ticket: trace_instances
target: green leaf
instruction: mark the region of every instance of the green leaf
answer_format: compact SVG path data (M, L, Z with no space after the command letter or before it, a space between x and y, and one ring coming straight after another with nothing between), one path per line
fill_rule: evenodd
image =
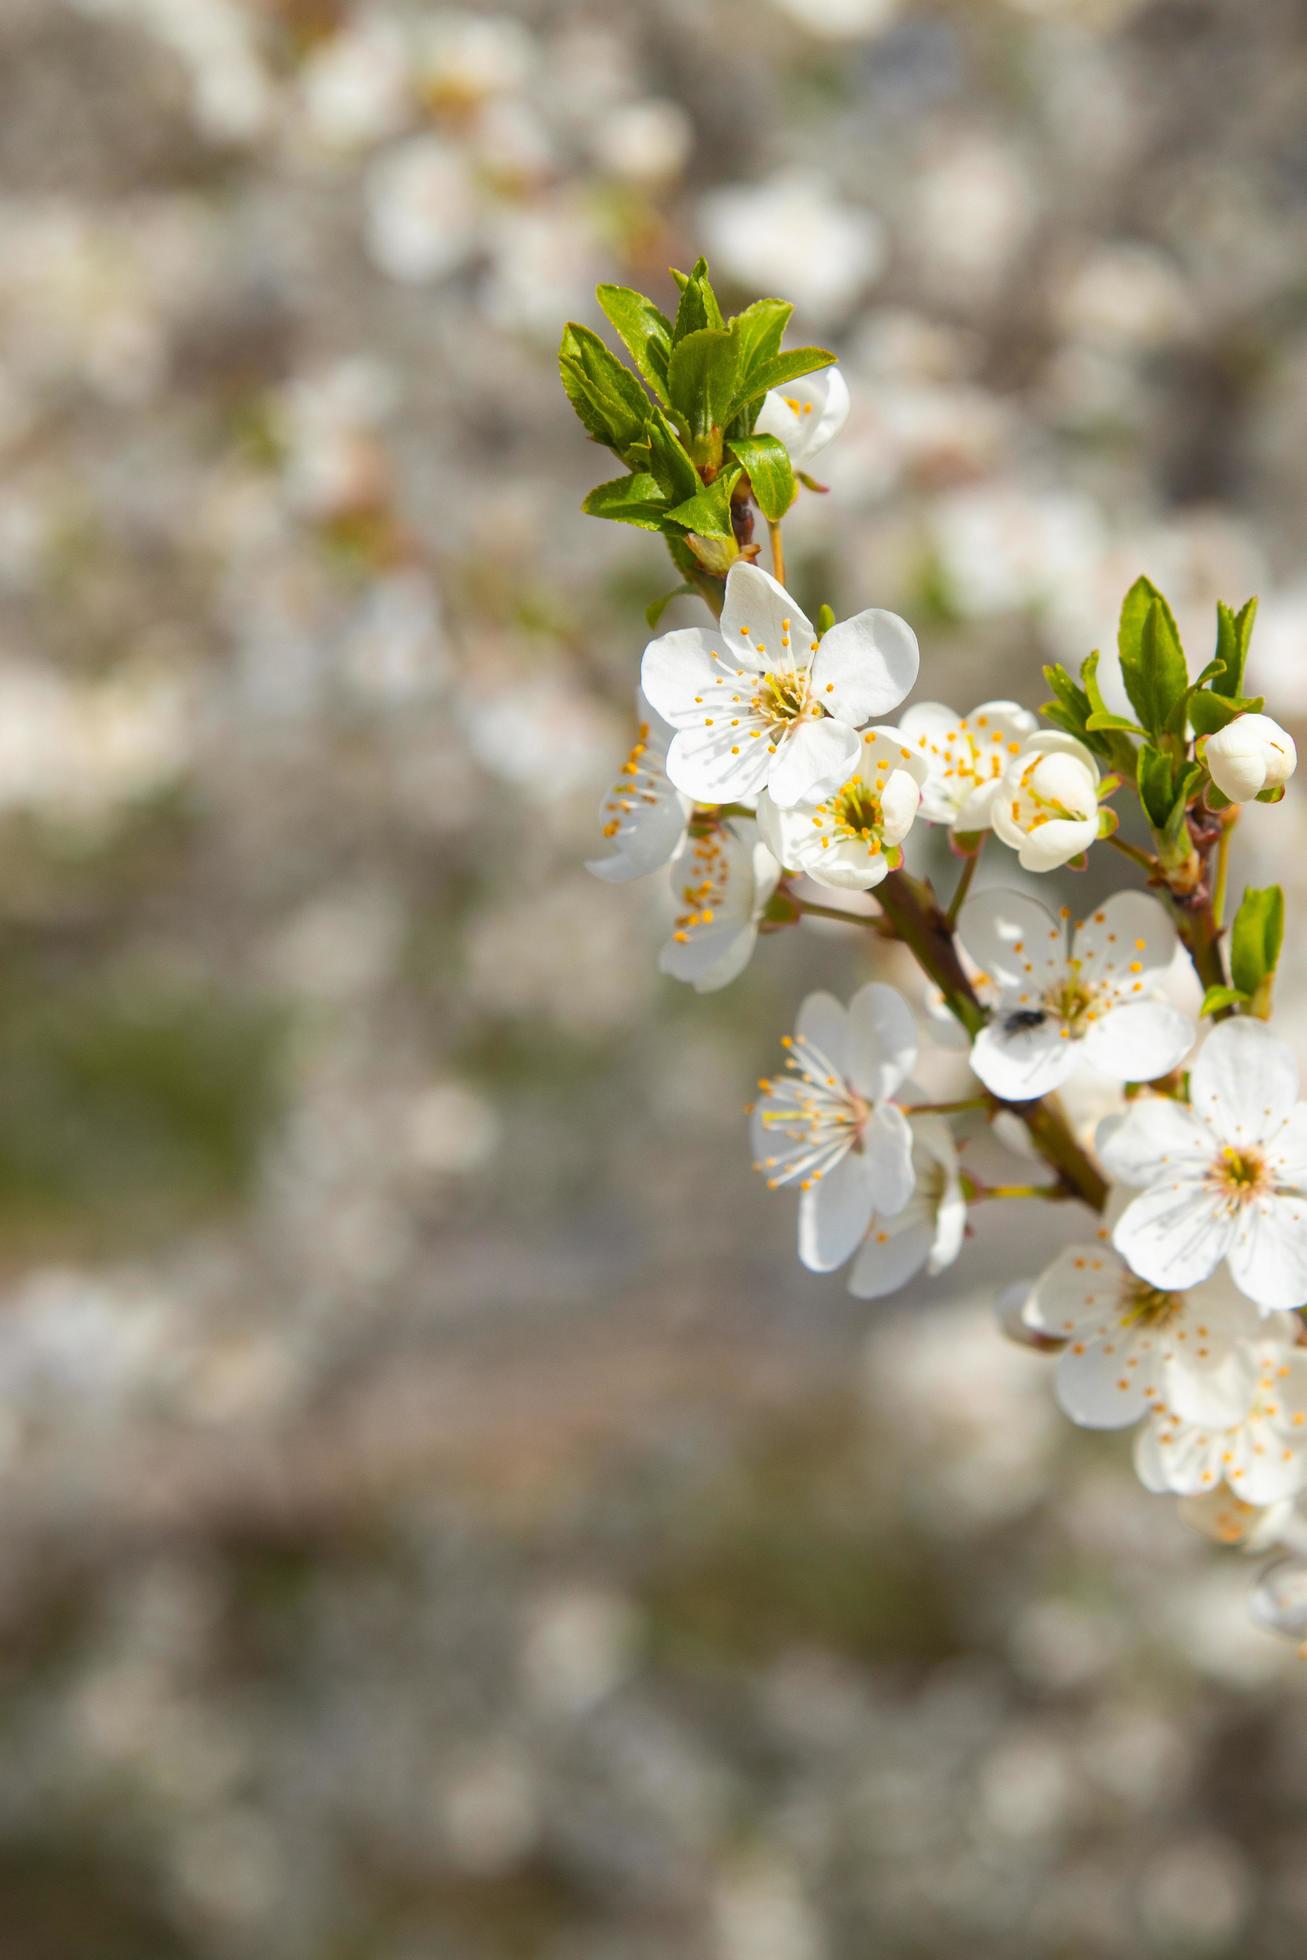
M581 509L588 515L631 524L654 532L662 530L669 513L654 476L642 472L629 475L600 484L587 495Z
M1212 682L1213 691L1228 698L1237 698L1242 692L1247 657L1258 601L1254 596L1248 600L1237 615L1223 601L1217 604L1217 657L1222 663L1224 672Z
M1166 865L1177 865L1187 860L1193 850L1192 838L1188 830L1187 815L1190 799L1202 772L1194 765L1187 765L1174 792L1174 798L1163 824L1157 831L1159 854Z
M1081 667L1081 679L1091 711L1084 722L1088 731L1120 731L1141 736L1146 732L1136 724L1108 709L1097 682L1097 673L1101 655L1097 650L1087 656Z
M638 371L662 404L667 405L667 371L671 348L672 326L664 314L646 296L631 288L613 284L601 284L595 289L599 304L625 345Z
M668 384L672 405L685 420L692 437L701 439L727 422L738 369L738 346L732 331L721 328L703 328L687 335L674 345L669 365Z
M1189 702L1189 717L1196 736L1206 736L1216 732L1242 713L1262 711L1264 703L1263 697L1228 697L1213 690L1196 693Z
M565 390L588 433L623 457L642 440L650 409L649 399L638 381L591 329L571 322L564 328L559 357L560 373Z
M702 485L696 494L667 513L671 520L688 532L701 536L734 538L730 506L732 492L742 473L737 466L724 470L710 485Z
M748 474L755 499L765 518L772 523L778 523L790 508L796 495L794 474L786 446L775 436L762 435L736 438L731 445L732 452Z
M780 352L782 338L793 309L789 302L771 298L761 298L732 318L728 324L736 332L740 355L738 390L744 387L756 367L775 358ZM732 415L729 427L732 436L752 434L760 410L762 397L757 396L748 401Z
M827 350L815 347L805 347L778 354L757 364L745 379L741 381L727 414L732 417L773 388L833 364L837 357Z
M1240 1006L1248 1002L1249 996L1236 986L1214 985L1207 989L1203 999L1200 1011L1200 1017L1205 1017L1229 1008Z
M669 419L657 410L646 425L646 440L637 459L642 464L646 464L668 502L676 504L695 494L699 486L698 472Z
M1252 998L1274 975L1282 948L1284 927L1284 901L1282 889L1275 884L1265 889L1245 889L1233 926L1231 936L1231 974L1235 986Z
M707 328L722 328L725 322L708 277L707 260L701 256L688 276L673 270L673 275L680 289L680 298L672 333L673 347L691 333Z
M1145 743L1139 749L1137 757L1137 782L1141 803L1151 825L1157 830L1165 827L1175 799L1173 761L1168 753Z
M694 596L695 588L688 584L682 583L671 589L649 603L645 610L645 620L651 630L657 628L667 607L676 597L686 595Z
M1187 694L1189 679L1186 664L1169 606L1145 579L1132 587L1123 607L1119 639L1122 674L1127 694L1145 730L1156 737L1165 732L1176 705ZM1142 588L1152 595L1136 632Z

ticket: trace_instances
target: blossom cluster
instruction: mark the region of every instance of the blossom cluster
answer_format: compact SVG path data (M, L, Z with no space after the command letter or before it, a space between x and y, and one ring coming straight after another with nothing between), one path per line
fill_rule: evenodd
M930 983L921 1003L938 1044L962 1033L974 1082L968 1095L938 1103L913 1081L922 1038L910 1002L878 977L842 1003L825 989L808 995L750 1109L754 1164L771 1188L798 1192L798 1259L817 1274L844 1269L853 1296L878 1299L960 1257L974 1206L1012 1198L1088 1207L1052 1265L1004 1294L1001 1322L1017 1339L1056 1355L1056 1399L1076 1424L1135 1428L1135 1465L1146 1488L1179 1496L1189 1521L1219 1539L1259 1547L1295 1537L1307 1480L1307 1110L1292 1049L1267 1026L1284 925L1280 890L1246 890L1230 929L1223 920L1231 841L1242 803L1279 801L1297 763L1293 740L1243 688L1255 606L1219 607L1215 658L1192 673L1167 601L1145 577L1125 597L1111 682L1092 653L1075 676L1050 666L1044 718L1012 699L986 699L967 712L913 696L923 663L912 626L884 608L811 618L784 584L780 525L849 411L848 390L822 349L797 349L749 417L751 314L722 320L701 262L682 282L682 308L641 343L629 302L599 295L657 400L641 445L628 426L640 411L593 355L583 396L578 341L564 337L564 381L584 422L632 472L587 499L587 510L662 531L688 586L706 598L714 621L658 633L644 649L637 700L638 738L602 806L598 876L620 881L670 867L672 920L661 969L705 992L735 980L761 937L816 914L903 944ZM1144 877L1075 916L1038 898L1029 881L1085 864L1106 843ZM944 828L960 875L947 910L907 864L917 825ZM725 363L723 427L676 385L679 346L688 336L697 364ZM963 1165L984 1130L1024 1154L1027 1179L999 1186ZM1263 1618L1296 1633L1296 1589L1296 1565L1258 1591ZM1106 1113L1078 1130L1057 1097L1088 1081ZM1007 855L999 881L972 888L987 843ZM774 570L763 569L752 535L754 509L768 523ZM880 910L840 910L824 894L875 892ZM1133 792L1148 845L1119 834Z

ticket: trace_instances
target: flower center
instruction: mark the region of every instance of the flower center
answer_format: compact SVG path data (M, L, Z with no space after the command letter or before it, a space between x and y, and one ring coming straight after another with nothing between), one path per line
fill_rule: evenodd
M868 844L873 853L881 849L878 833L882 822L882 807L879 791L856 776L843 785L832 800L832 812L837 834L845 838L860 838Z
M1219 1191L1235 1204L1241 1204L1269 1186L1269 1174L1265 1160L1255 1152L1239 1150L1231 1146L1225 1146L1213 1166L1212 1179Z
M780 673L768 672L762 676L753 699L753 706L766 721L779 726L791 724L809 712L807 696L807 674L802 672L790 671ZM813 712L820 712L814 707Z
M1045 996L1045 1003L1048 1013L1063 1022L1074 1036L1082 1034L1087 1023L1095 1018L1096 992L1080 980L1069 976L1056 983Z
M673 937L677 943L686 944L695 928L713 925L719 907L726 898L730 874L729 859L716 835L699 838L694 845L690 875L681 886L679 895L685 909L675 919Z
M1180 1312L1183 1303L1179 1296L1151 1286L1141 1280L1132 1280L1126 1289L1122 1300L1120 1317L1122 1325L1156 1327L1164 1325Z

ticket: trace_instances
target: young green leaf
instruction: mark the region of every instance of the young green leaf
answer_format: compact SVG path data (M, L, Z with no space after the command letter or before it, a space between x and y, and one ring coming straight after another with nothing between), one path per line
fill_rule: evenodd
M1229 697L1215 691L1214 685L1211 691L1205 689L1192 695L1188 705L1188 717L1195 733L1199 737L1215 733L1241 714L1247 712L1260 712L1264 705L1264 697Z
M1085 725L1089 731L1118 731L1141 736L1146 732L1138 725L1108 709L1098 684L1097 675L1101 654L1096 650L1087 656L1081 667L1081 681L1091 709Z
M711 484L701 486L695 495L667 513L669 518L686 531L701 536L735 539L731 517L731 494L742 473L737 466L722 471Z
M695 588L688 584L682 583L664 593L650 603L645 609L645 620L651 631L657 628L667 607L676 597L684 595L694 596Z
M805 347L780 353L755 365L746 379L742 379L727 414L732 418L752 402L758 400L770 390L802 376L833 364L837 357L829 351L815 347Z
M673 272L680 289L680 298L672 332L673 347L689 334L707 328L721 328L725 323L708 276L707 260L701 256L689 275Z
M1136 639L1133 629L1133 616L1138 607L1131 603L1140 581L1125 602L1130 611L1130 631L1126 631L1126 612L1124 608L1120 643L1122 674L1128 697L1147 733L1158 736L1165 732L1176 704L1185 696L1189 684L1186 664L1169 607L1160 594L1152 597Z
M771 298L761 298L727 323L736 332L740 358L737 394L757 367L779 355L784 331L793 310L791 303ZM761 409L762 397L757 395L734 412L728 426L730 436L744 436L752 433Z
M612 353L591 329L571 322L564 328L559 357L560 372L564 387L581 421L591 435L624 458L642 439L651 407L648 398L637 379Z
M1249 599L1236 615L1226 603L1217 602L1217 658L1222 662L1223 672L1213 679L1212 686L1214 692L1232 699L1242 694L1248 650L1259 601L1254 597Z
M636 461L646 465L669 504L677 504L694 495L699 487L699 475L670 420L659 411L655 412L646 426L646 440Z
M772 523L778 523L790 508L796 495L794 475L788 452L776 436L762 435L736 438L731 445L732 452L748 473L755 499L765 518Z
M663 406L667 406L667 370L671 347L672 325L650 299L632 288L613 284L601 284L595 289L599 304L625 345L638 371Z
M581 507L585 514L634 525L654 532L662 530L670 511L653 475L640 472L602 483L586 496Z
M668 384L672 405L684 419L693 438L705 438L715 428L723 428L728 418L738 369L738 346L733 332L720 328L704 328L684 336L674 346L669 364Z
M1168 753L1145 743L1139 747L1137 758L1137 783L1141 803L1151 825L1159 830L1165 827L1175 799L1173 761Z
M1206 990L1200 1010L1200 1017L1206 1017L1245 1004L1250 997L1239 988L1223 985L1213 985Z
M1284 921L1284 902L1282 889L1275 884L1265 889L1245 889L1233 926L1231 936L1231 975L1235 986L1252 998L1274 976L1283 943Z

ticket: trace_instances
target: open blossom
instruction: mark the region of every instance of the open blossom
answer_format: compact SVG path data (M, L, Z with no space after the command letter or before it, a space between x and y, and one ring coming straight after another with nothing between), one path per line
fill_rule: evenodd
M1196 1024L1163 996L1160 983L1176 957L1178 942L1174 926L1160 904L1144 893L1120 892L1073 928L1068 946L1068 914L1056 919L1040 902L1019 893L996 889L973 897L962 910L957 931L964 950L977 967L976 990L992 1014L972 1047L971 1066L988 1089L1006 1100L1034 1099L1059 1088L1081 1062L1120 1081L1150 1081L1176 1068L1196 1039Z
M871 889L899 862L899 848L917 813L924 766L893 727L865 730L855 766L845 779L824 789L817 788L792 808L780 809L767 794L759 800L758 825L770 848L787 868L802 871L819 883L838 889Z
M1200 744L1200 754L1217 788L1232 802L1250 801L1266 790L1281 788L1295 772L1297 757L1295 741L1273 718L1257 713L1241 714Z
M913 1135L908 1119L892 1100L916 1061L916 1037L910 1009L894 989L872 981L856 992L847 1010L828 992L809 995L799 1010L794 1038L785 1037L786 1067L776 1078L763 1078L753 1114L754 1161L772 1188L799 1186L799 1258L812 1271L830 1271L846 1262L866 1236L874 1218L891 1219L904 1210L914 1190Z
M1159 1405L1137 1434L1135 1460L1139 1477L1148 1489L1193 1496L1226 1484L1237 1496L1254 1505L1271 1505L1307 1487L1307 1351L1268 1340L1242 1344L1228 1366L1223 1403L1191 1412L1183 1404L1183 1383L1172 1406Z
M848 1290L853 1296L870 1300L894 1292L923 1269L933 1276L952 1264L961 1249L966 1227L966 1200L959 1170L957 1150L948 1124L937 1115L926 1114L910 1117L914 1190L906 1205L892 1215L874 1214L851 1269Z
M756 424L756 433L774 435L785 445L795 469L804 469L842 429L849 414L850 400L847 385L838 366L831 366L788 383L783 389L770 391L765 397Z
M862 726L898 706L915 681L920 659L915 634L901 618L874 608L832 627L819 643L814 628L782 586L757 566L737 561L728 575L724 607L718 627L678 629L653 640L644 653L641 681L647 700L677 731L668 753L667 771L674 784L694 799L712 804L752 798L766 788L779 806L792 806L817 785L845 778L856 765Z
M1237 1287L1266 1311L1307 1304L1307 1106L1298 1101L1299 1073L1291 1051L1259 1021L1236 1017L1213 1028L1190 1075L1191 1107L1157 1096L1137 1097L1123 1116L1106 1118L1098 1133L1098 1152L1110 1176L1143 1189L1118 1219L1112 1240L1137 1273L1156 1286L1179 1290L1208 1278L1226 1258Z
M991 826L1002 841L1018 851L1021 868L1038 873L1056 869L1089 848L1098 835L1100 771L1090 751L1075 738L1057 730L1043 730L1027 738L1017 755L1011 755L991 807Z
M1084 1427L1105 1428L1131 1424L1160 1402L1170 1407L1177 1399L1194 1415L1208 1409L1219 1415L1229 1391L1226 1379L1241 1343L1265 1336L1265 1325L1256 1307L1219 1276L1188 1292L1165 1292L1140 1279L1110 1245L1074 1244L1063 1251L1038 1279L1022 1311L1025 1323L1042 1334L1065 1343L1056 1365L1056 1397L1069 1418Z
M683 843L692 802L671 784L666 773L666 755L672 732L636 691L637 737L614 785L600 804L601 831L613 854L588 862L587 869L610 882L625 882L655 870L676 855Z
M731 982L746 966L756 943L760 919L779 879L780 868L766 847L745 837L731 824L718 824L704 834L689 836L670 869L676 911L672 933L659 958L661 972L692 985L699 992L715 991Z
M940 703L916 703L901 715L899 725L905 740L918 752L928 768L921 801L921 815L931 822L947 824L960 833L982 833L990 828L992 807L1008 765L1037 727L1037 716L1012 701L998 700L983 702L970 716L960 717Z

